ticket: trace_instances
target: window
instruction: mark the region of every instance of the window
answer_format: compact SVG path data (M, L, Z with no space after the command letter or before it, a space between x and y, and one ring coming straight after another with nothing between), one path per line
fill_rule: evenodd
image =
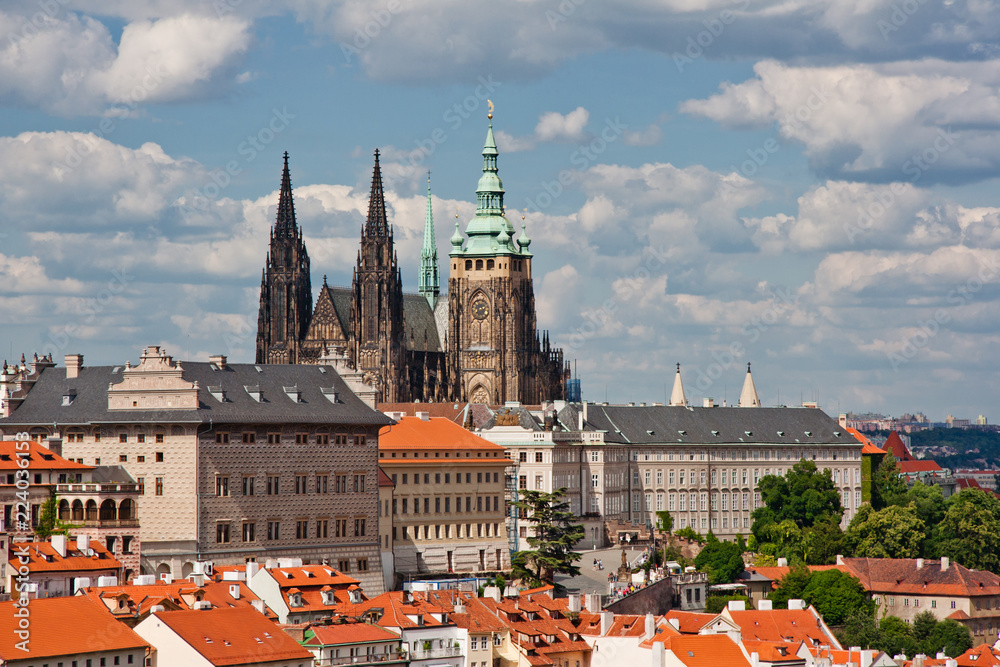
M136 478L138 489L139 496L140 495L144 495L144 477L138 477Z
M590 461L593 462L599 462L599 452L595 450L590 452Z
M648 488L651 484L651 471L647 470L644 473L644 485Z
M316 538L328 538L328 519L320 519L316 521Z
M749 494L745 493L743 494L742 495L742 506L743 510L749 510Z
M217 523L217 543L221 544L230 543L230 525L227 523Z
M164 434L162 433L156 433L155 436L155 442L161 445L164 441Z
M645 503L645 510L649 512L652 508L651 507L651 495L650 493L646 493L644 497Z
M267 540L280 540L280 521L268 521L268 527Z
M227 432L217 432L215 435L217 444L228 444L230 440L230 434Z
M242 435L242 443L247 444L254 444L256 440L256 432L244 432L240 435Z
M280 491L280 476L267 476L267 495L278 495Z
M295 475L295 493L299 495L307 493L307 479L308 479L306 475Z
M542 463L543 461L543 453L541 452L536 452L535 455L535 462L538 463Z
M163 462L164 460L164 453L162 452L156 452L155 455L155 462Z
M119 462L127 462L128 458L129 457L125 454L121 454L119 457Z
M255 527L256 527L254 522L243 522L242 527L242 540L245 542L254 542L256 538L255 535Z
M357 570L360 572L368 572L368 558L358 558L357 561Z
M137 442L141 443L145 443L145 434L138 434L137 437Z
M335 519L335 537L347 537L347 519Z
M222 476L216 476L216 495L220 497L225 496L229 496L229 478Z
M663 511L663 493L656 493L656 511Z
M155 477L155 496L161 496L163 495L164 477Z
M296 539L308 539L308 520L296 520Z
M302 433L300 432L295 434L295 444L308 444L309 438L308 433Z
M145 462L145 456L142 455L138 455L136 458L137 462L141 463Z
M592 488L599 488L599 475L597 474L592 474Z
M335 493L348 493L348 475L335 475L335 484L334 489Z
M122 443L127 443L128 441L128 435L124 433L120 433L122 434L119 434L119 442Z
M527 452L520 452L519 455L519 462L527 462Z
M366 519L362 518L356 518L354 531L355 536L366 536Z
M675 498L676 494L670 493L668 496L668 511L673 512L675 509Z
M365 493L365 480L366 476L362 474L360 475L354 475L353 484L353 489L354 493Z
M329 475L316 475L316 493L327 494L329 489L328 484Z
M349 560L345 559L339 559L338 562L338 569L342 572L350 572L350 564Z

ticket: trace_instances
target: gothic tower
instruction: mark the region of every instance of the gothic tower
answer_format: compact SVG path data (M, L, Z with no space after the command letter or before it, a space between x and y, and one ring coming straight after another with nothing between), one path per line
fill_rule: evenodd
M256 352L256 363L287 364L299 363L299 345L308 328L312 313L312 299L310 277L310 263L301 232L296 222L288 162L288 153L285 151L276 221L270 234L270 245L265 268L262 272Z
M561 351L550 350L546 336L544 348L537 333L529 241L523 223L520 237L514 240L515 229L505 217L503 185L498 175L497 159L498 153L493 133L491 104L490 121L483 153L484 164L477 188L477 209L466 229L467 242L460 232L457 223L450 254L448 351L452 394L457 398L479 403L500 404L512 400L533 404L563 397L563 368Z
M367 382L379 390L381 402L394 402L410 400L405 389L409 386L405 361L405 345L402 282L394 248L392 227L388 225L379 160L379 154L376 149L367 221L362 230L361 243L353 278L349 341L349 355Z
M418 292L426 298L432 310L435 308L440 293L439 286L439 277L438 260L433 218L430 185L430 177L428 173L428 183L423 244L421 252L421 264L420 268Z

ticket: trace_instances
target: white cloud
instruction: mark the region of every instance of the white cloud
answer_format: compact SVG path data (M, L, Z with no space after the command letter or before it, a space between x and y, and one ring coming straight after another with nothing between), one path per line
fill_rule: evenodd
M186 14L126 24L119 45L115 44L107 27L92 17L60 12L22 15L0 11L0 33L10 37L0 46L0 103L16 106L36 107L57 115L99 115L112 105L125 114L146 103L184 101L217 94L226 88L226 79L235 79L235 67L250 46L249 22L235 18Z
M808 67L765 61L755 64L756 77L740 84L723 84L719 93L706 99L685 101L682 111L714 120L727 127L760 127L776 124L782 137L802 143L813 167L821 173L854 180L925 182L955 182L992 176L1000 172L1000 100L995 91L1000 82L1000 61L961 63L928 60L875 65L848 65L832 67Z
M589 112L583 107L577 107L576 109L564 115L554 111L543 114L535 128L535 134L539 141L579 142L586 138L586 126L589 119Z
M510 134L502 130L495 130L494 134L498 149L503 153L509 153L533 150L536 144L535 139L529 136L523 137L518 137Z

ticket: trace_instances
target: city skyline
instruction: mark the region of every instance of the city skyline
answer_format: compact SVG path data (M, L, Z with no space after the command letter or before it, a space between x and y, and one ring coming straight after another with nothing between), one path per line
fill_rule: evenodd
M283 152L288 150L296 211L312 261L312 285L349 285L367 205L372 153L379 147L405 291L416 292L429 170L438 254L445 262L457 218L462 231L474 213L488 101L492 101L508 219L532 238L538 325L576 366L587 401L663 402L680 362L688 399L735 403L749 360L764 406L815 400L828 412L925 412L933 421L995 413L1000 285L1000 115L997 40L1000 12L973 4L873 3L857 9L835 1L620 3L613 8L581 0L469 7L441 0L390 0L384 4L333 2L13 0L0 11L0 293L5 314L2 356L84 353L88 365L119 365L147 344L164 345L175 358L201 360L218 353L242 363L253 360L260 272L277 206Z

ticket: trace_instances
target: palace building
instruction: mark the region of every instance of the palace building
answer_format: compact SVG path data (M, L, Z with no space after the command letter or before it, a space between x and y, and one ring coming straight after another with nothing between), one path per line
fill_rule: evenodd
M496 404L512 401L533 404L564 397L569 372L561 349L551 348L547 333L539 334L536 325L530 242L523 223L519 237L505 215L503 186L498 174L496 146L491 117L483 154L484 163L477 190L477 211L462 235L457 224L451 240L448 295L441 295L429 182L418 293L405 293L386 208L378 152L375 156L368 211L350 288L330 287L325 280L313 304L310 263L302 232L296 221L287 152L282 175L277 213L261 283L256 358L258 364L318 364L333 354L346 355L365 382L375 387L382 402L466 400Z

